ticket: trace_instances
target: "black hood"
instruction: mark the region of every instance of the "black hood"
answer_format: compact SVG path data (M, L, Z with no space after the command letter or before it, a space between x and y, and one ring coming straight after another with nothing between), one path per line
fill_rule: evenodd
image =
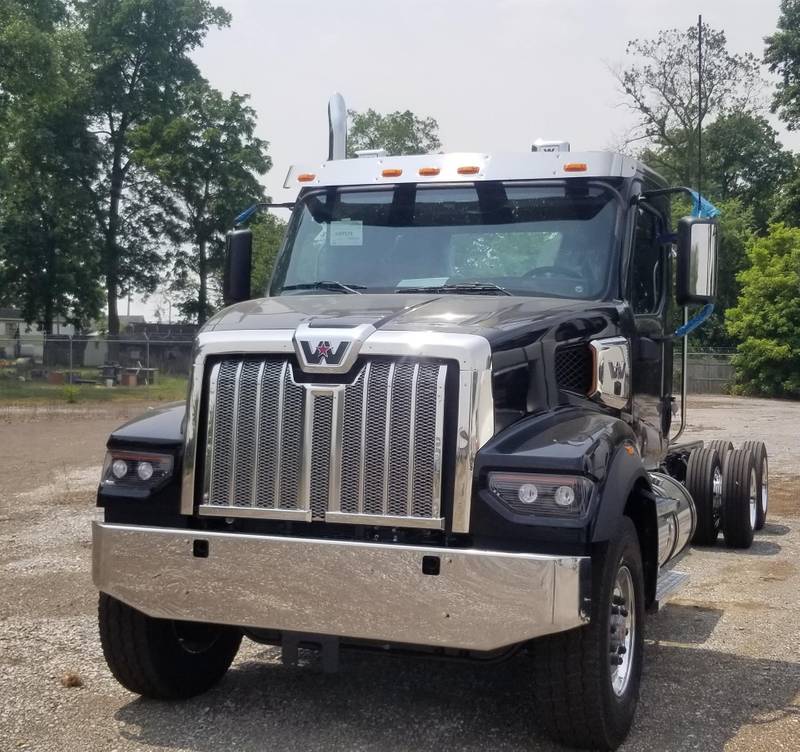
M503 342L516 340L535 330L543 333L552 327L589 316L604 315L616 319L619 312L614 303L552 298L465 294L436 295L414 294L311 294L282 296L252 300L226 308L207 322L204 329L218 331L272 329L294 329L302 323L324 327L370 324L377 329L392 331L437 331L476 334L486 337L494 348Z

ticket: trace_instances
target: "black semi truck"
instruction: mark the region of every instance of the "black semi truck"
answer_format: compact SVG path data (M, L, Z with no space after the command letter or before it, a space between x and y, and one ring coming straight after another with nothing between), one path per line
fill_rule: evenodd
M721 530L728 547L748 547L767 512L767 456L760 441L735 450L728 441L678 443L686 422L685 375L689 306L712 304L716 281L716 220L698 195L695 215L671 220L672 188L638 160L611 152L572 153L564 143L538 143L534 151L515 154L465 153L393 157L376 150L345 160L344 103L334 99L328 161L291 169L285 183L299 191L269 289L250 299L251 231L241 228L229 234L225 293L228 304L197 335L187 402L145 414L112 433L97 498L104 520L93 524L93 575L100 593L99 626L108 667L125 687L146 697L183 699L216 684L233 661L243 637L280 646L288 663L305 647L321 650L323 669L336 669L340 649L389 650L457 659L495 660L526 651L532 655L531 688L521 688L519 702L556 740L580 747L613 749L623 741L634 718L642 670L645 617L685 578L671 567L691 542L712 545ZM683 352L683 397L674 399L673 358ZM674 332L674 307L683 307L685 326Z

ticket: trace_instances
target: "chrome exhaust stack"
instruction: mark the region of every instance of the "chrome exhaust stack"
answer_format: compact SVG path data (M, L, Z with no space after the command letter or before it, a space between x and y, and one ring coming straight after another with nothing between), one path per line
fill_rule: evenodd
M339 160L346 159L347 129L347 110L343 96L337 92L332 95L328 104L329 136L329 147L328 160Z

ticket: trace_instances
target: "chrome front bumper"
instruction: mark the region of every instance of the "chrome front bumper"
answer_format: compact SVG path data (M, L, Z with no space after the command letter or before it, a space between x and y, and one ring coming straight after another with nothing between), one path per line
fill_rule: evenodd
M400 643L487 651L583 625L588 611L590 558L507 553L500 552L194 531L97 523L93 524L93 578L97 588L151 616ZM423 558L427 568L439 566L439 575L423 573Z

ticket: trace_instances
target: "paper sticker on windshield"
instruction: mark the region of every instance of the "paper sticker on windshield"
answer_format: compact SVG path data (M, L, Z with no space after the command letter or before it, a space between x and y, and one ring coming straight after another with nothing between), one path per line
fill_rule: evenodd
M359 220L342 220L330 222L330 227L329 246L363 246L363 223Z

